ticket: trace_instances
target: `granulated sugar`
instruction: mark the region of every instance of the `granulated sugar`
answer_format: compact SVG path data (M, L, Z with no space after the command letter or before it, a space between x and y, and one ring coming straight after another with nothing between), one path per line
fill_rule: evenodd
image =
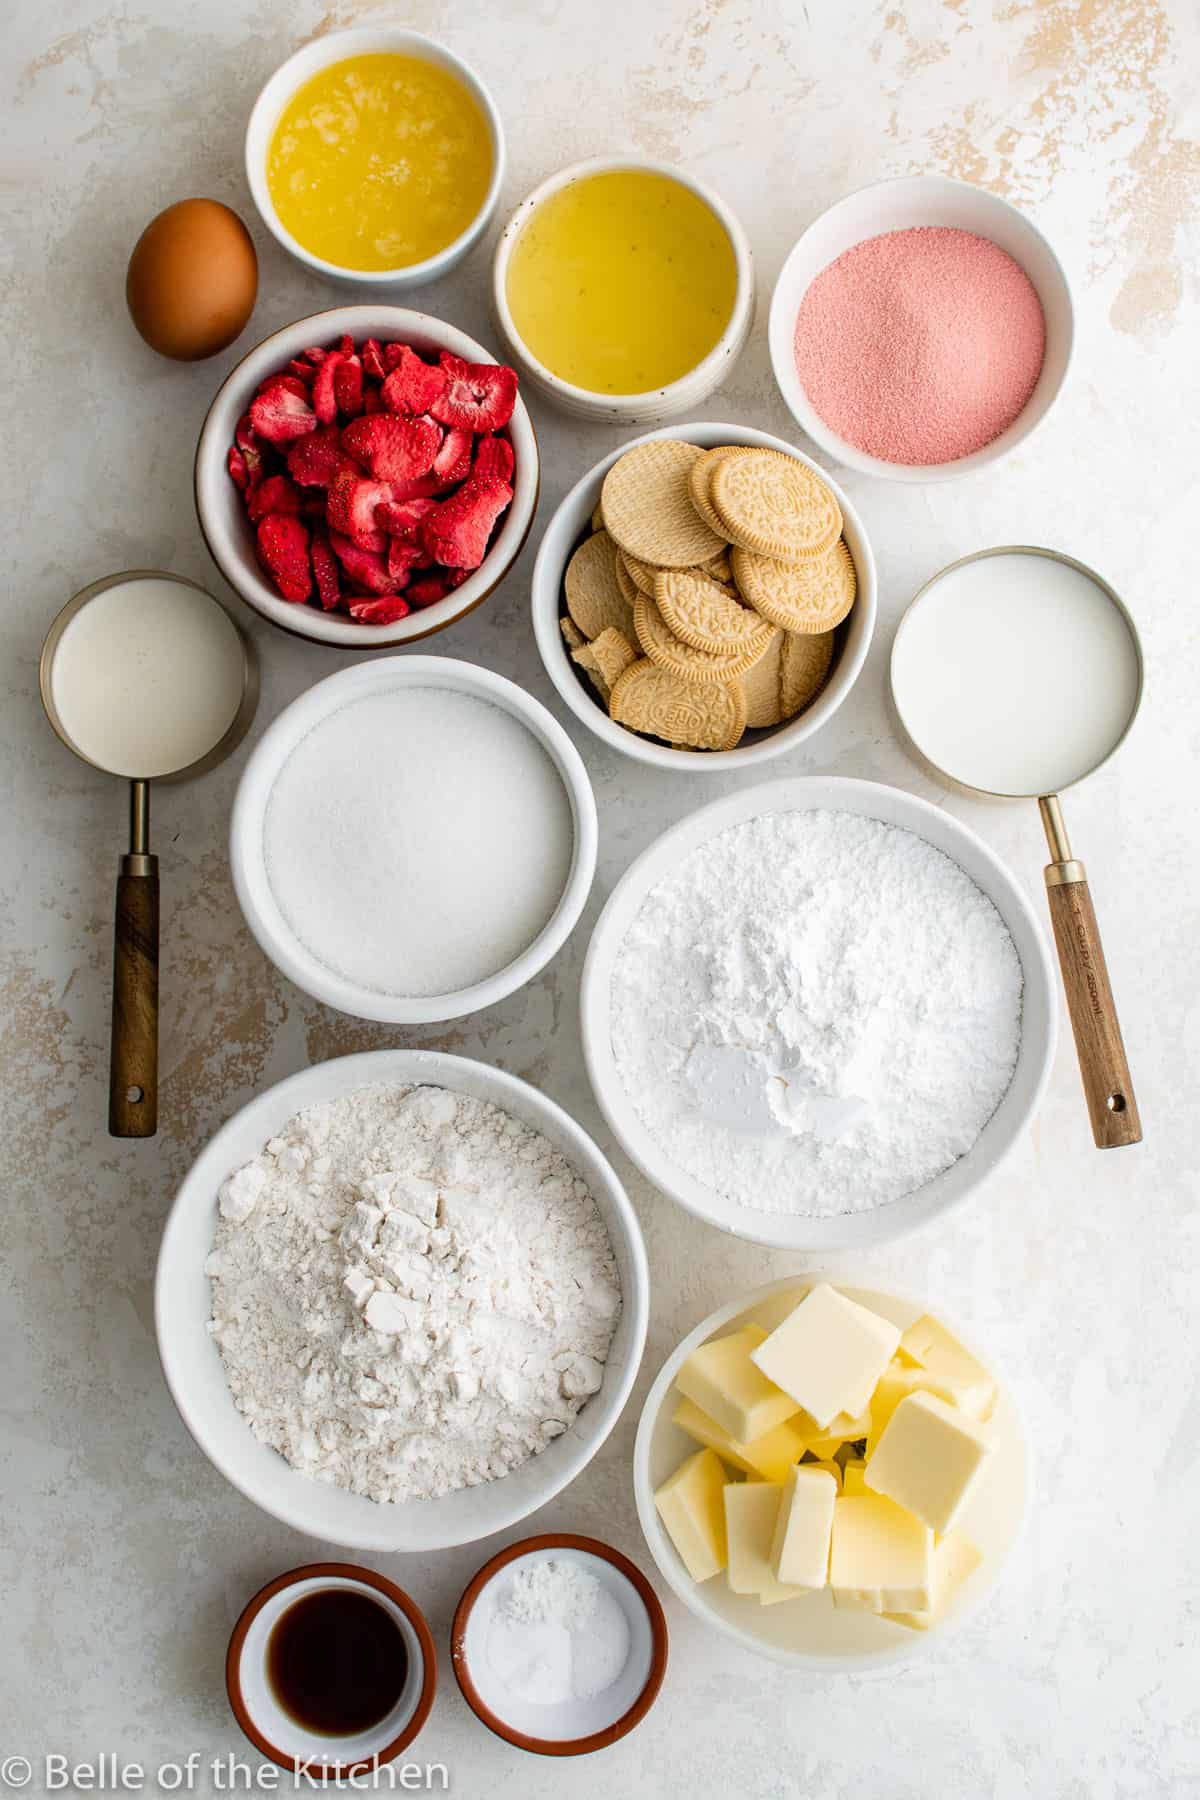
M1022 970L1010 933L993 904L954 861L911 832L850 813L816 810L765 814L722 832L693 852L647 896L617 955L611 986L613 1052L623 1086L647 1129L679 1168L736 1203L768 1211L826 1217L881 1206L922 1186L971 1148L1009 1086L1020 1043Z
M992 241L964 230L926 227L889 233L866 240L842 254L811 283L801 302L795 330L796 369L809 401L826 425L862 452L899 464L926 465L956 460L992 442L1021 413L1037 381L1045 351L1045 321L1037 291L1016 261Z
M460 990L501 971L530 945L553 916L567 881L573 849L571 802L556 767L535 737L509 712L471 695L445 689L400 687L355 701L320 722L295 748L274 785L263 830L268 882L284 919L303 945L330 970L381 993L425 997Z

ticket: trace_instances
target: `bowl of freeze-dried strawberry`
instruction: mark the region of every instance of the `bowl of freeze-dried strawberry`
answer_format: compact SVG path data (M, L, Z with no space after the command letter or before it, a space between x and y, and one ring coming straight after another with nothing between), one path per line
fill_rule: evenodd
M538 502L539 464L536 437L512 370L498 364L482 345L446 322L406 308L362 305L315 314L273 334L248 354L221 385L201 431L195 466L195 497L200 526L213 559L230 585L259 613L290 632L335 646L371 649L401 645L438 632L480 604L504 578L524 543Z

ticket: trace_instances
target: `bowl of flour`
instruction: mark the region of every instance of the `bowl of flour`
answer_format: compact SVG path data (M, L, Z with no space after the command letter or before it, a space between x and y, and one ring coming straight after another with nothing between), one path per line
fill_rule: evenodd
M837 778L798 778L747 789L696 811L658 839L620 880L595 928L583 975L582 1024L588 1071L600 1106L625 1151L651 1183L707 1222L763 1245L822 1252L859 1248L897 1237L965 1198L1004 1159L1033 1115L1047 1078L1055 1040L1054 986L1043 934L1013 877L976 835L937 807L880 784Z
M463 1544L518 1523L574 1479L601 1447L629 1395L647 1332L648 1274L637 1218L611 1166L570 1116L516 1076L439 1052L396 1049L349 1056L292 1075L250 1103L217 1133L182 1184L164 1231L156 1278L156 1327L165 1376L185 1424L218 1471L266 1511L310 1536L358 1549L413 1552Z

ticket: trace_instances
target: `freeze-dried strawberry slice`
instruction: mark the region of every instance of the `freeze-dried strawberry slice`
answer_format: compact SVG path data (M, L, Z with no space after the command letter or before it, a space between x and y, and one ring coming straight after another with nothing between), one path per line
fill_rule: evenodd
M307 389L311 387L316 371L314 365L303 358L296 358L291 361L288 366L290 374L301 381Z
M301 352L301 359L307 361L314 367L319 367L324 361L329 353L323 347L312 347Z
M330 527L352 539L358 547L380 553L386 550L386 538L375 517L376 507L393 499L392 488L387 482L370 480L358 474L343 473L336 478L329 489L327 515Z
M384 361L382 348L378 340L369 337L364 343L361 355L364 372L369 379L382 383L388 371Z
M482 563L495 522L512 499L512 490L506 482L471 478L454 494L444 501L423 521L421 531L422 541L433 560L451 568L474 569Z
M405 590L405 596L411 608L418 609L432 605L446 596L450 588L444 579L438 576L427 576L409 583Z
M301 383L290 377L276 377L252 402L249 415L251 425L258 436L273 444L287 444L316 429L318 422ZM302 391L296 394L288 384L293 381Z
M380 414L354 420L342 432L342 444L347 452L365 465L377 479L389 481L409 481L425 475L430 469L440 446L440 437L437 427L429 419L408 419L386 414Z
M302 497L298 488L283 474L275 474L266 478L247 497L247 513L252 522L256 522L270 513L289 514L297 517L302 511Z
M386 562L388 574L397 589L407 587L412 570L416 567L428 566L428 558L419 543L402 541L398 538L390 538L388 542Z
M430 405L429 410L434 418L445 425L463 427L475 433L495 431L509 422L514 411L517 392L517 375L513 369L498 364L471 364L448 352L443 352L440 359L446 378L445 388Z
M461 427L451 427L446 431L433 464L433 473L438 479L439 489L444 489L465 479L471 470L471 462L474 439L470 431Z
M428 364L407 345L389 346L386 354L398 347L399 357L382 385L383 406L390 412L412 416L428 413L432 403L446 387L446 373L440 366Z
M361 414L363 408L364 380L362 362L356 354L342 358L334 374L334 393L338 412L349 419Z
M384 625L399 621L408 615L410 609L406 600L399 595L376 599L351 601L348 611L357 621L368 624Z
M271 512L261 519L257 528L257 543L259 557L284 600L295 603L307 601L312 588L308 554L309 533L304 524L294 516Z
M341 601L341 585L339 565L331 547L328 536L324 531L314 529L310 548L312 572L315 579L318 597L324 610L336 610Z
M373 415L381 413L384 409L383 407L381 389L375 385L364 389L363 415Z
M471 470L472 476L477 479L497 479L510 484L514 470L514 454L511 444L507 439L485 434L475 445L474 460Z
M262 478L263 471L261 450L251 422L250 414L247 413L240 418L235 431L235 442L234 447L241 455L245 467L247 479L247 491L253 488Z
M302 398L308 398L308 380L300 377L294 372L285 371L272 374L260 381L255 394L262 394L280 387ZM308 374L310 378L313 372L309 370Z
M391 500L378 505L375 514L376 525L390 536L408 542L416 542L421 522L435 507L434 499L423 497L417 497L401 501Z
M288 471L294 480L305 486L327 488L343 471L361 476L361 469L341 447L339 430L333 426L324 426L298 440L287 452Z
M337 405L335 393L335 377L344 360L340 352L333 352L324 359L317 371L312 390L312 405L318 419L323 424L332 424L337 418Z
M227 466L230 476L243 494L247 494L250 487L249 472L244 454L238 446L235 444L230 446L227 456Z
M376 595L393 594L401 584L393 580L389 574L385 557L381 554L363 549L347 537L335 531L330 532L330 543L349 579L361 589Z

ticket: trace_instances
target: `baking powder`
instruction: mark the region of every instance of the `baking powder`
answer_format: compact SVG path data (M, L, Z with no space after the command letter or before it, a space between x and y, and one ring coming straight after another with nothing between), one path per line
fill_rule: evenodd
M503 1476L563 1433L600 1383L622 1301L608 1232L588 1187L550 1140L491 1104L439 1088L375 1085L302 1111L222 1187L216 1239L207 1267L212 1280L212 1324L235 1402L256 1435L304 1473L382 1502L434 1497Z
M302 944L333 972L374 991L416 997L456 992L499 972L527 948L550 921L566 885L574 844L570 801L561 777L542 745L515 716L485 700L449 689L400 687L356 700L318 723L293 751L275 782L265 817L264 846L269 885L283 917Z
M611 986L612 1047L621 1082L647 1130L681 1169L733 1202L773 1212L829 1216L881 1206L917 1189L970 1149L1009 1086L1019 1049L1022 973L1014 943L995 906L952 860L913 833L847 812L816 810L768 813L721 832L692 853L647 896L616 957Z
M548 1558L520 1563L497 1599L486 1634L486 1653L493 1675L510 1694L544 1706L592 1698L616 1682L628 1660L631 1642L629 1623L619 1602L583 1564L565 1558Z

